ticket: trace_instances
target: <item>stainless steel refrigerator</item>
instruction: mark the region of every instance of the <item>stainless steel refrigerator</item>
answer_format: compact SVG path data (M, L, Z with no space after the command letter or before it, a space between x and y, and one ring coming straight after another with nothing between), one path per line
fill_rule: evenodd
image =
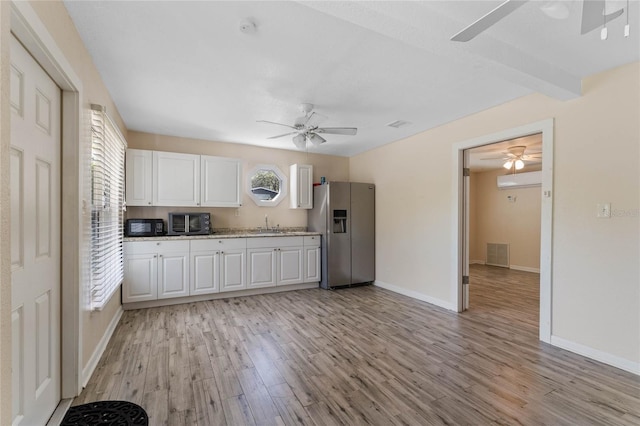
M322 233L321 243L322 265L321 287L325 289L363 283L373 282L375 278L375 185L365 183L331 182L324 185L314 186L314 194L313 209L308 211L308 230Z

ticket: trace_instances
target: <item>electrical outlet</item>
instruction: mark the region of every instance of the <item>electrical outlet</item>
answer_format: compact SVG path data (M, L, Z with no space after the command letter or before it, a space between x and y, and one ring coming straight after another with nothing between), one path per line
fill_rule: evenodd
M611 216L611 204L609 203L598 203L597 206L597 217L600 218L610 218Z

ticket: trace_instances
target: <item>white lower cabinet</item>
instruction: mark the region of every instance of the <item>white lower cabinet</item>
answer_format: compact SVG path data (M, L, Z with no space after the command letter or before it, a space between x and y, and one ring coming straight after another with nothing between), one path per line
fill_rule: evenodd
M320 236L304 236L304 265L303 280L305 283L310 282L319 282L321 278L321 261Z
M247 264L248 288L270 287L303 283L303 245L304 237L264 237L247 239L247 251L249 260Z
M189 296L189 241L162 241L156 242L143 241L139 242L125 242L123 246L124 252L124 266L123 303L127 303L185 296Z
M125 241L124 246L124 263L123 304L251 289L320 282L320 236L284 236L277 237L188 239L152 241Z
M229 239L204 239L191 241L191 270L190 295L206 294L246 289L245 271L246 263L246 239L240 238L231 238Z

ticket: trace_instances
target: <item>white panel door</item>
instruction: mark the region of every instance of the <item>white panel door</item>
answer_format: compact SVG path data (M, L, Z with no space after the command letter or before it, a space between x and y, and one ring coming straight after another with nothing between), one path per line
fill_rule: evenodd
M189 257L188 253L166 253L158 255L159 268L158 277L158 299L189 296Z
M219 263L220 251L204 251L202 252L192 252L190 255L191 259L190 278L190 295L218 293L220 288L219 284L220 270Z
M254 248L252 249L247 249L247 288L276 287L277 274L276 272L277 266L277 248Z
M223 292L228 291L241 290L246 288L246 277L245 279L246 262L245 258L246 254L246 249L232 249L230 250L225 250L220 252L220 266L221 270L220 281L220 291Z
M277 286L301 283L303 282L303 247L284 247L278 249L279 266L278 269L278 277Z
M10 47L11 62L10 71L11 138L10 159L12 303L12 340L13 424L34 425L45 424L60 400L60 212L61 91L16 39L12 37Z

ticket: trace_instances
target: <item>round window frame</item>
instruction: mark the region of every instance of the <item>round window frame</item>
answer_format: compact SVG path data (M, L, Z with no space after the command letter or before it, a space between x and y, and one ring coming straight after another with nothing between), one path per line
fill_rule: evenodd
M280 204L284 198L288 195L288 178L276 165L270 164L259 164L252 168L247 174L245 190L247 194L254 202L257 206L268 207L274 207ZM258 172L264 170L273 172L280 180L280 190L277 196L270 200L259 199L252 191L252 177Z

